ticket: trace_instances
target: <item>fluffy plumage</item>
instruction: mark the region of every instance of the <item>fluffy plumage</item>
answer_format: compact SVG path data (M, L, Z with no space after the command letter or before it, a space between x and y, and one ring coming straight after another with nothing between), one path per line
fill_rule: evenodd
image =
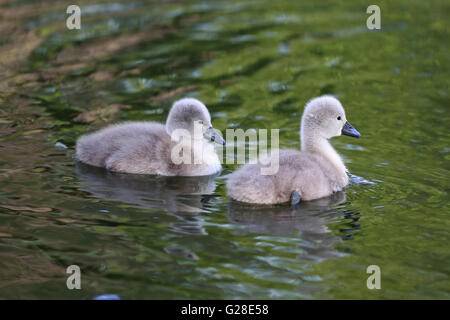
M197 99L187 98L175 102L170 111L165 125L154 122L133 122L111 125L94 133L79 138L76 147L76 155L77 159L87 164L99 167L104 167L111 171L118 172L142 174L150 174L170 176L197 176L214 174L221 170L221 165L213 146L202 138L208 133L213 134L210 140L222 142L221 136L212 128L210 115L204 104ZM192 141L187 141L182 146L182 150L191 156L191 164L182 163L178 164L174 163L171 156L172 149L181 142L173 138L172 134L177 129L187 130L192 136ZM200 137L194 135L194 121L201 122ZM194 163L195 154L201 159L200 163ZM200 144L193 143L196 138Z
M347 170L341 158L328 141L329 138L343 134L359 137L359 133L346 121L345 112L341 104L336 98L329 96L324 96L310 100L304 110L301 123L301 139L302 151L290 149L279 151L279 171L273 175L261 175L262 163L245 165L230 175L227 183L228 193L233 199L244 202L263 204L275 204L288 202L293 192L297 192L303 200L312 200L328 196L335 192L342 190L348 183Z

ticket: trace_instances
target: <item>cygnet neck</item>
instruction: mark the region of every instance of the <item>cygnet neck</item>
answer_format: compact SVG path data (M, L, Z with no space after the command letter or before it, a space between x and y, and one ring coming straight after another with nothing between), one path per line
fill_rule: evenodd
M191 139L182 140L181 142L178 142L179 146L186 152L191 155L192 164L208 164L210 157L216 158L217 156L213 145L202 138L196 138L192 137Z
M301 150L304 151L319 155L329 161L332 165L336 167L340 174L346 175L347 170L339 154L335 150L326 138L320 137L322 136L304 134L302 131L301 144Z

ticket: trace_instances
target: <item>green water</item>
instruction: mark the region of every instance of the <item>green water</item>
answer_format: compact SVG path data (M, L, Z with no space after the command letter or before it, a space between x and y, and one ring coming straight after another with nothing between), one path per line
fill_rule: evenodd
M382 30L370 31L366 28L368 2L360 1L114 1L80 1L82 30L68 30L65 26L67 1L0 1L0 298L81 299L111 292L125 299L242 299L293 299L354 298L359 299L450 298L449 265L449 190L450 150L449 69L450 5L448 1L380 1ZM226 196L225 179L238 166L226 164L220 176L198 179L185 179L112 174L74 162L74 143L80 135L124 119L164 121L173 100L192 95L205 102L212 114L214 126L223 131L227 128L280 128L280 146L299 148L299 122L306 100L325 93L337 95L345 107L349 121L364 135L360 140L337 137L331 141L354 176L347 190L329 199L303 204L296 211L286 207L247 207L232 201ZM80 265L82 290L67 290L67 266ZM368 265L378 265L381 270L381 290L369 290L366 285Z

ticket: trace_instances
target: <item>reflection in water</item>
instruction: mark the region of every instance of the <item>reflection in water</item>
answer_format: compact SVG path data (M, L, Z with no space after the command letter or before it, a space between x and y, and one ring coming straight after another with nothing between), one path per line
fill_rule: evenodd
M81 190L86 191L98 198L118 201L130 204L142 208L161 210L175 216L183 222L172 223L172 228L179 233L196 234L205 235L207 233L201 225L203 218L200 214L206 212L205 207L213 196L216 186L215 179L217 175L194 177L172 177L115 173L109 172L106 169L90 166L77 161L76 166L76 171L82 186Z
M343 255L332 249L334 244L342 238L332 235L327 225L332 222L333 218L342 217L343 211L331 207L346 201L346 195L343 190L329 197L307 202L303 202L295 209L288 206L254 206L234 201L231 201L228 211L228 219L234 223L247 225L249 232L285 237L299 236L301 240L300 247L304 253L299 257L302 259L316 261Z
M187 177L173 177L127 174L113 173L101 168L94 167L77 162L76 169L81 184L86 188L81 189L87 191L99 198L114 200L136 205L142 208L147 208L163 210L170 213L184 212L185 213L194 213L205 212L202 208L216 188L215 176Z

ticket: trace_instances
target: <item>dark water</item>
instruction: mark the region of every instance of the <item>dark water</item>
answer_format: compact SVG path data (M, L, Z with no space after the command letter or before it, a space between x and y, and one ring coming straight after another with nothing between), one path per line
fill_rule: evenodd
M78 2L82 10L82 30L66 30L66 1L4 1L0 1L0 298L90 298L102 294L116 294L125 299L199 298L280 298L285 299L310 298L449 298L449 176L450 164L449 56L449 1L377 1L382 10L382 30L370 31L365 27L367 1L116 1ZM231 202L226 195L225 180L237 166L225 165L221 176L184 179L113 174L74 163L74 143L80 135L123 119L164 121L173 100L192 95L206 102L217 128L280 128L281 146L299 148L299 120L307 99L326 93L337 95L345 107L349 121L363 134L363 139L337 138L331 140L354 176L347 190L331 198L303 204L295 211L286 206L254 207ZM82 274L82 290L66 289L66 267L79 264ZM366 285L368 265L380 266L382 290L369 290Z

